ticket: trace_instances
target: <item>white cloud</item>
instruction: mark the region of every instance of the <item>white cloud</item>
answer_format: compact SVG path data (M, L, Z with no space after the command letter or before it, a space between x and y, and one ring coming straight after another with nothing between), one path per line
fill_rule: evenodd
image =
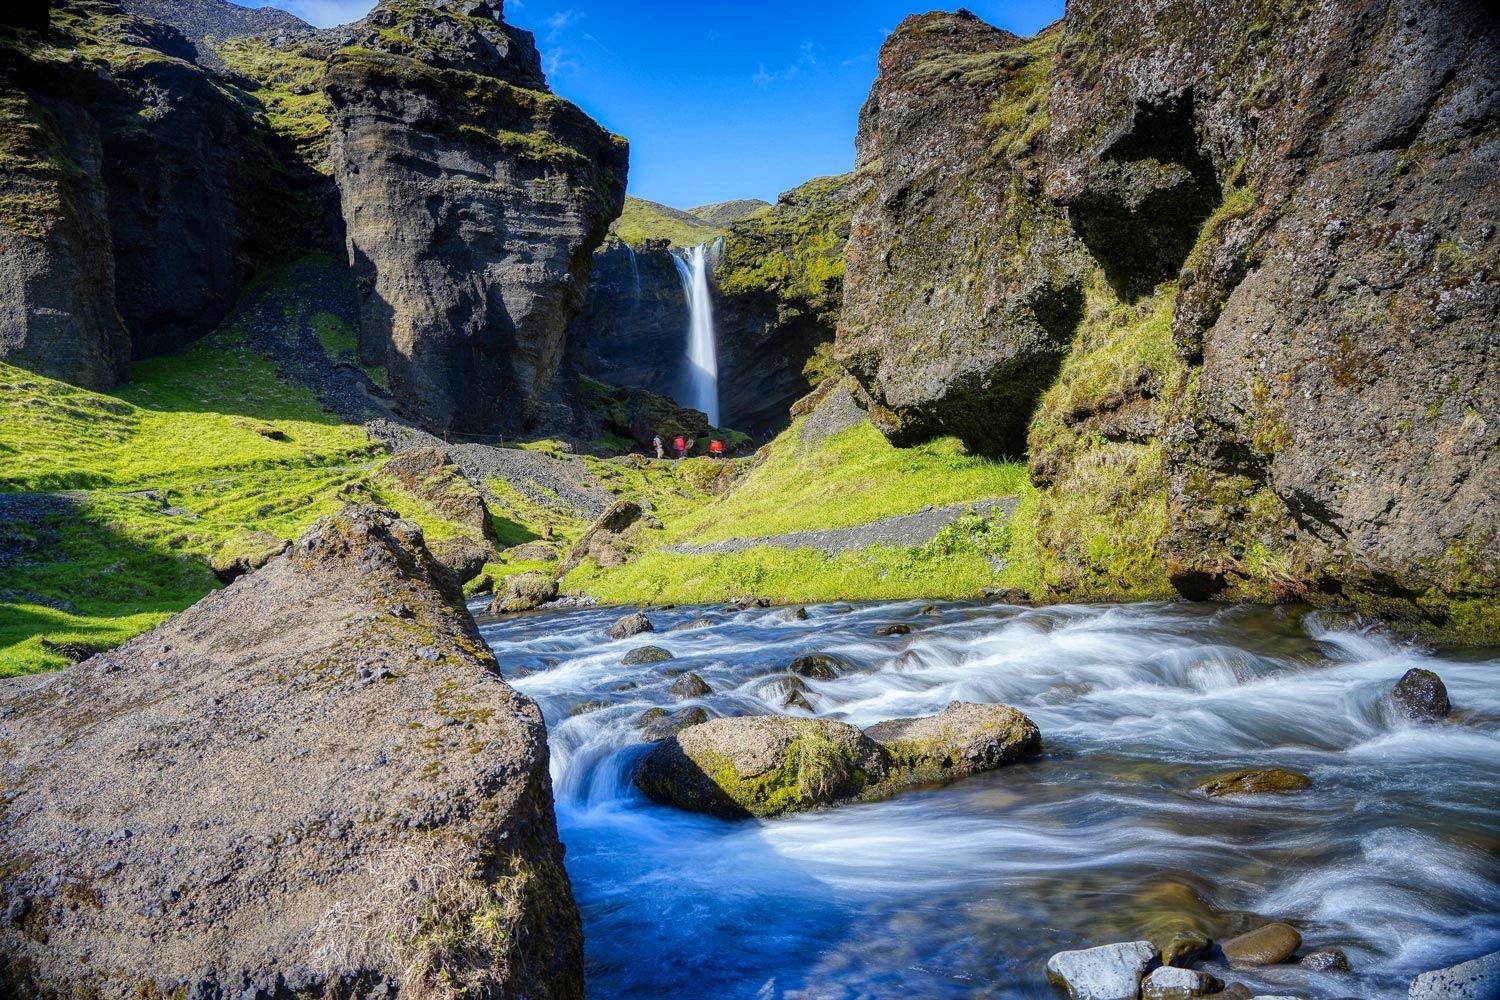
M764 63L760 64L757 71L751 78L753 83L764 90L774 83L790 80L798 76L803 68L816 66L818 62L818 46L811 40L805 40L799 47L800 54L795 62L778 70L768 71Z
M543 52L543 70L545 75L550 78L560 73L571 72L576 72L582 69L580 62L564 48L552 48Z

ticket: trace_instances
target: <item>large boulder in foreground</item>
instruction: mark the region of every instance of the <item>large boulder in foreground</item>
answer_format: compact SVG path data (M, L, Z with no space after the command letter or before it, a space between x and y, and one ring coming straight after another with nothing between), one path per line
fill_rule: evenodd
M581 932L555 828L545 732L536 704L503 683L450 575L427 552L419 528L377 507L352 507L315 525L289 552L127 645L50 676L5 682L0 689L0 782L7 791L0 827L0 889L9 919L0 924L0 995L28 997L264 996L582 997Z
M659 744L636 768L635 782L651 799L680 808L729 817L767 817L851 800L880 798L909 785L952 780L1035 753L1041 743L1035 726L1019 712L1005 706L984 706L953 702L939 716L891 721L862 732L855 726L833 720L767 716L716 719L682 730Z

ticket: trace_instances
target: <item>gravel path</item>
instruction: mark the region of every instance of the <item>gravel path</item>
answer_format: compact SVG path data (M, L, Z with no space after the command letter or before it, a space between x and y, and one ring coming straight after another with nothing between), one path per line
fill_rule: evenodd
M665 547L663 551L681 554L724 554L765 546L791 549L812 548L829 555L881 545L911 547L923 545L961 516L972 511L987 516L1002 512L1006 517L1013 515L1018 502L1013 496L965 503L939 508L929 507L915 513L897 516L847 528L805 531L769 536L736 539L701 545L678 545Z

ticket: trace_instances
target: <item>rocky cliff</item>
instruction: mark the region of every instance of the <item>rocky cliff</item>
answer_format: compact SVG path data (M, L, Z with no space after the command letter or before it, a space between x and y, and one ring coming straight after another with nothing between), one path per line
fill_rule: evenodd
M900 440L955 432L975 447L1015 455L1026 449L1040 494L1029 523L1038 590L1061 596L1213 596L1342 600L1468 634L1495 634L1497 369L1497 162L1500 158L1497 25L1478 3L1343 0L1323 5L1277 0L1237 6L1202 0L1149 5L1072 0L1063 21L1034 40L1015 39L962 13L908 19L887 43L859 135L861 199L855 216L838 352L870 392L885 429Z
M554 824L544 725L535 704L506 686L466 610L455 579L430 556L417 527L377 508L353 508L319 522L288 553L126 646L46 677L7 681L0 691L0 769L6 793L0 819L0 870L6 909L0 929L0 993L31 998L458 996L581 998L581 934Z
M350 255L362 299L361 356L386 368L397 400L407 413L429 427L486 433L531 429L569 415L548 412L568 324L583 304L592 254L623 205L628 145L547 89L531 34L504 24L502 2L384 0L354 31L354 43L333 54L324 86L332 105L331 164L343 205Z

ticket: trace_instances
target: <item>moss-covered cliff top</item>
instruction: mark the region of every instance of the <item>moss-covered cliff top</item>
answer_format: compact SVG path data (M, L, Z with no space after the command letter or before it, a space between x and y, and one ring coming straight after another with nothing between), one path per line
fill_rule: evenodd
M649 240L666 240L670 245L681 247L693 246L713 240L725 234L726 230L720 226L712 224L693 214L651 201L627 196L622 214L610 229L615 236L631 246L638 246Z

